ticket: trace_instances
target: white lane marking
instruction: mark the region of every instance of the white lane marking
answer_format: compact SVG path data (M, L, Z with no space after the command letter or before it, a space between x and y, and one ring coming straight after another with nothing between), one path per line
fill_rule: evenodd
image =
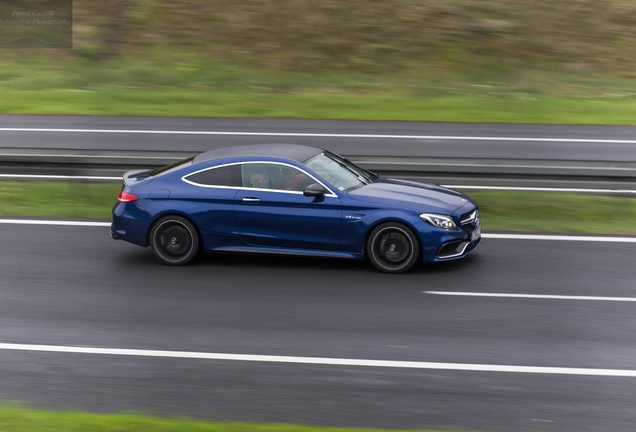
M636 370L556 367L519 366L484 364L452 363L408 361L374 360L361 359L285 356L197 352L108 348L18 344L12 343L0 343L0 350L9 350L85 354L170 358L235 361L299 364L394 368L489 372L498 372L595 376L626 377L636 377Z
M0 174L0 178L4 178L31 179L48 179L71 180L113 180L122 181L122 177L89 176L81 176L59 175L35 175L13 174Z
M508 298L548 299L569 300L601 301L630 302L636 302L636 297L610 297L588 296L577 296L555 295L529 294L494 293L464 292L429 291L423 291L423 293L432 295L451 296L483 297Z
M496 239L531 240L565 241L597 242L622 243L636 243L636 237L617 237L595 236L582 236L560 235L542 235L520 234L497 234L487 233L482 235L483 238Z
M57 128L6 128L0 128L4 132L42 132L65 133L106 133L129 134L151 134L196 135L254 136L302 137L333 138L358 138L381 139L412 139L445 140L492 141L550 142L595 143L605 143L636 144L636 140L612 139L563 138L519 137L462 136L416 135L358 134L334 133L306 133L284 132L254 132L232 131L204 131L170 130L100 129L79 129Z
M53 220L35 220L13 219L0 219L0 224L9 224L32 225L42 225L65 226L77 226L100 227L110 227L112 223L108 222L84 221L75 221Z
M507 191L527 191L550 192L560 192L583 193L619 194L636 194L636 190L610 189L596 189L574 188L558 188L536 187L519 187L497 186L460 185L442 185L443 187L462 190L484 190Z
M101 155L97 154L93 155L87 154L62 154L40 153L0 153L0 156L19 157L36 157L59 158L91 159L134 159L149 160L147 159L173 161L178 160L178 157L170 156L154 156L150 155L146 156L122 155Z

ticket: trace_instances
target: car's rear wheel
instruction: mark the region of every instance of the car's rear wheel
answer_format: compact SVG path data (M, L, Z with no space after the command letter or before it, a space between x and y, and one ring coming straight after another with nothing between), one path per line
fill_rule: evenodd
M411 269L418 259L419 255L419 242L412 230L403 224L395 222L389 222L380 225L373 230L370 235L367 242L367 253L372 264L379 270L386 273L403 273Z
M193 224L183 217L173 215L164 217L157 221L151 230L150 239L150 246L155 256L163 263L169 265L185 265L195 258L199 249L199 239L197 231Z

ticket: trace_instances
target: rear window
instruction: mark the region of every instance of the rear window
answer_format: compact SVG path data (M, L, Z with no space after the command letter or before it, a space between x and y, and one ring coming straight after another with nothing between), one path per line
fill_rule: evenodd
M201 185L210 186L241 187L241 170L239 165L231 165L217 168L213 168L193 174L185 178L190 182Z
M152 176L156 176L160 174L163 174L174 171L187 166L191 165L193 160L195 156L190 157L173 163L153 170L150 174Z

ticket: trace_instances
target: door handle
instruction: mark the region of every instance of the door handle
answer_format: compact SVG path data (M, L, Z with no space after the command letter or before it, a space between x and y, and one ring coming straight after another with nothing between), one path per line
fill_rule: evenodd
M260 199L258 198L244 197L246 198L242 198L242 201L245 202L260 202Z

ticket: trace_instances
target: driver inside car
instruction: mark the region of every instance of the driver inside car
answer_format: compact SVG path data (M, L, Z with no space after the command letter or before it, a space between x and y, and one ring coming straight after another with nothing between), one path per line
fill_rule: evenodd
M307 177L299 172L293 169L283 168L283 178L279 185L280 189L287 190L299 190L299 186L303 181Z

